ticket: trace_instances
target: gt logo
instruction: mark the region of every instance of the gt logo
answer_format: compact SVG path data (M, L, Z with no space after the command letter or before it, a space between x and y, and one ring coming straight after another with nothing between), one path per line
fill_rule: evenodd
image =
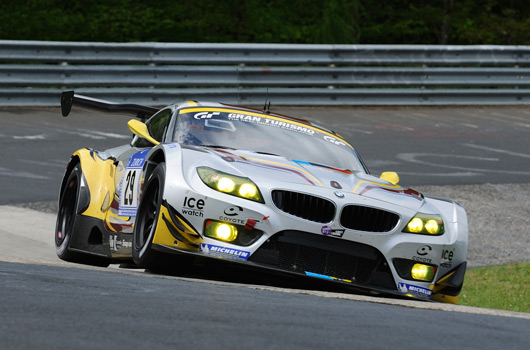
M332 137L328 136L324 136L324 139L327 141L332 143L336 145L345 146L345 143L342 142Z
M213 117L214 116L220 115L220 112L201 112L194 115L194 119L200 120L201 119L209 119Z

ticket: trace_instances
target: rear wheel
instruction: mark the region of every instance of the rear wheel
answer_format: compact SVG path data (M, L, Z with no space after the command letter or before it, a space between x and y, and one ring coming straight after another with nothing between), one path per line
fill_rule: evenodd
M59 208L57 217L55 239L55 244L57 256L61 259L66 261L105 267L109 265L110 261L109 259L79 252L69 250L71 239L75 234L75 221L79 208L78 209L80 194L80 190L82 174L80 164L77 164L70 173L63 191L60 197Z

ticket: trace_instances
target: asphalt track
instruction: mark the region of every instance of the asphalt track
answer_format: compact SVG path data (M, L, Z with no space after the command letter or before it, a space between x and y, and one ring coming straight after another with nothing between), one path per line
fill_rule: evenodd
M419 349L430 347L469 349L527 349L530 345L530 315L489 310L331 292L318 288L303 290L266 283L249 282L239 276L219 279L211 276L160 276L114 266L108 269L90 268L60 262L52 249L54 215L13 206L29 206L52 212L66 160L75 149L88 146L103 150L127 142L130 136L125 124L128 118L76 112L64 120L57 109L9 109L0 111L0 204L9 206L0 207L0 345L4 349L93 348L226 348L321 348L325 347ZM476 265L528 259L530 242L527 236L530 184L530 110L524 107L504 108L415 108L383 109L339 108L323 109L282 108L280 112L313 120L338 131L358 149L374 174L393 169L400 174L403 184L456 197L468 210L472 224L481 228L470 235L470 260Z

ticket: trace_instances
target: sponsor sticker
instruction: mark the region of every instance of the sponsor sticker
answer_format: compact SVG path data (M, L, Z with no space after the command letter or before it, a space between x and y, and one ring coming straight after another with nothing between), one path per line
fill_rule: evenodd
M132 242L128 241L127 241L123 238L120 239L117 235L110 235L109 238L110 251L118 251L122 248L131 248L132 246Z
M420 262L428 263L430 264L432 263L432 259L430 258L423 257L419 256L414 256L413 255L412 260Z
M201 113L197 113L194 115L194 119L200 120L201 119L209 119L215 116L216 116L220 115L220 112L199 112Z
M454 257L454 247L452 250L444 249L442 250L441 257L441 262L440 267L449 268L453 267L452 266L452 261Z
M237 216L241 213L243 212L243 208L239 206L232 206L225 208L224 213L225 215L230 216Z
M253 123L275 127L292 131L303 133L307 135L314 135L315 131L309 128L299 125L293 124L283 121L255 116L244 115L244 114L231 113L227 115L229 120L233 120Z
M344 229L333 229L331 233L332 236L338 237L342 237L345 231Z
M342 146L346 146L346 144L345 143L327 135L322 138L327 141L336 145Z
M429 263L429 264L433 263L433 259L432 259L430 254L433 250L432 246L428 245L424 245L417 249L417 252L418 256L412 256L412 260L425 263Z
M431 290L427 288L417 286L405 283L399 283L398 286L399 291L403 293L417 295L415 296L426 297L430 297L432 294L432 290Z
M432 247L429 245L425 245L417 249L417 254L421 256L424 256L428 254L432 251Z
M443 249L445 250L442 250L441 259L444 261L452 262L454 255L454 248L453 250L449 250Z
M120 186L120 198L118 216L124 216L135 217L137 212L138 202L138 191L142 169L145 162L145 158L150 149L146 149L132 155L126 168Z
M332 229L330 226L326 225L321 228L321 233L325 236L331 236L338 237L342 237L345 231L344 229Z
M182 213L186 215L200 217L204 217L204 213L203 210L205 206L205 200L203 199L197 199L193 197L185 197L182 209Z
M241 225L245 225L246 221L242 219L233 217L222 216L222 215L217 218L221 221L228 222Z
M201 243L200 246L201 251L207 254L214 255L219 257L240 260L247 260L250 256L250 252L241 250L214 245L203 243Z

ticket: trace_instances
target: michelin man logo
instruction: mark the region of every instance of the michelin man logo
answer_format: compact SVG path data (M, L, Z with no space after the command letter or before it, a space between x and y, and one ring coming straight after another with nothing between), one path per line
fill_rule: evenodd
M408 293L408 289L406 285L407 284L401 283L400 282L398 287L399 289L402 293Z

